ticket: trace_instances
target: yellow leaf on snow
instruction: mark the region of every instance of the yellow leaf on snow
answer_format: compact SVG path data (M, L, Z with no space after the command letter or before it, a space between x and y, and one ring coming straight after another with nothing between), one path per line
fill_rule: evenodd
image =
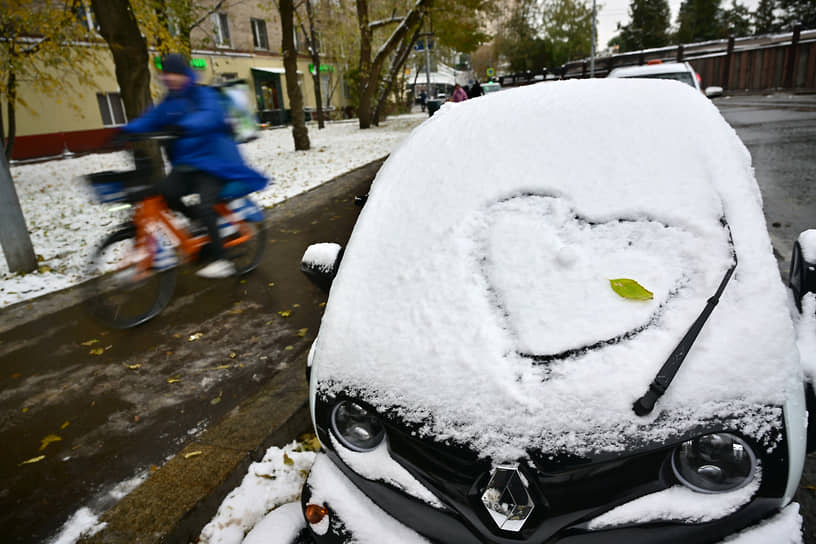
M617 279L609 279L611 288L620 296L627 299L636 300L649 300L653 299L653 293L646 289L636 281L628 278L621 278Z
M45 459L45 455L40 455L40 456L29 459L20 463L19 464L18 466L35 463Z
M284 452L284 454L283 461L285 465L294 465L294 461Z
M38 451L43 451L49 444L63 440L58 436L53 434L49 434L41 440L41 445Z

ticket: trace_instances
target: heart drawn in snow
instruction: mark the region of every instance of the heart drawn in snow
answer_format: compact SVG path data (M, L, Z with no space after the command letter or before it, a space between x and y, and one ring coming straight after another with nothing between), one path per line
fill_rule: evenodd
M701 257L686 249L700 246L693 235L682 229L654 221L616 220L597 224L576 216L565 202L553 197L525 195L495 203L487 212L486 255L482 268L498 307L503 313L509 329L516 338L518 352L529 356L547 357L617 339L637 332L654 320L659 309L702 268ZM612 290L609 279L632 278L655 295L652 300L631 300L621 297Z

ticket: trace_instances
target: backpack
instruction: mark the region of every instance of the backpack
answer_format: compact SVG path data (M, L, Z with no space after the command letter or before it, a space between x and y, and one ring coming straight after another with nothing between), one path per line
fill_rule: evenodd
M238 143L244 143L256 139L258 135L258 129L255 116L250 105L250 90L245 80L237 79L212 85L219 93L225 110L227 123L231 127L234 140Z

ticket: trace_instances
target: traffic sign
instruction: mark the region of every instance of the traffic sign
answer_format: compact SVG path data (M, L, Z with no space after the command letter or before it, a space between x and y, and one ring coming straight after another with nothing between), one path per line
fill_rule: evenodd
M495 75L495 71L494 68L490 67L488 69L487 67L486 73L487 77L492 77Z

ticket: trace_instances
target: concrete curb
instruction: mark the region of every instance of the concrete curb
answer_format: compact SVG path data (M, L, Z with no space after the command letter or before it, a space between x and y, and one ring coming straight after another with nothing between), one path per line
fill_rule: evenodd
M297 359L298 363L283 370L269 384L192 442L100 518L107 525L96 535L78 541L84 544L146 544L195 542L202 529L212 518L226 495L241 482L250 464L260 460L269 446L285 444L311 428L308 400L308 389L304 373L306 354L305 349Z

